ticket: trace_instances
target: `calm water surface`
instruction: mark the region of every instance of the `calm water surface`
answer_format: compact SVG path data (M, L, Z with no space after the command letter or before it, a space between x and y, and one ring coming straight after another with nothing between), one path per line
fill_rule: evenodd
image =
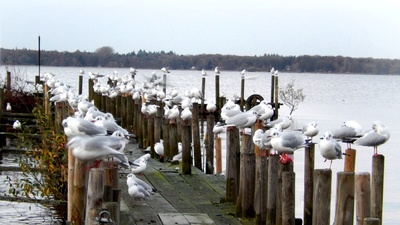
M389 127L391 134L390 140L379 148L379 153L385 155L385 173L384 196L383 224L400 224L400 195L398 195L400 175L396 170L397 160L400 154L397 149L400 144L399 135L400 129L400 95L398 89L400 82L400 76L382 75L369 75L286 73L279 73L279 84L281 88L293 80L296 89L302 89L306 97L297 110L292 115L295 121L293 128L298 128L311 121L316 121L320 129L320 137L325 132L340 126L343 121L350 120L357 120L365 130L370 129L373 121L380 120ZM52 72L59 80L77 87L79 73L80 69L84 69L86 73L90 71L102 74L110 74L117 70L118 75L129 74L129 68L94 68L58 67L42 67L41 72ZM167 92L172 87L177 88L181 93L193 87L201 88L202 79L201 71L172 71L167 76ZM247 72L245 83L245 97L258 93L266 99L270 99L270 83L271 77L268 72ZM304 150L298 150L295 154L296 190L296 217L303 217L303 160ZM240 96L240 85L241 79L239 71L221 71L220 80L220 90L228 99L235 94ZM373 149L365 147L353 146L357 151L356 172L371 172ZM343 170L343 160L333 162L332 171L332 210L331 222L334 218L336 185L336 173ZM205 96L207 100L215 100L215 77L213 71L207 71ZM25 66L15 67L10 66L9 71L17 70L22 74L26 74L27 79L32 79L37 73L37 67L29 67ZM144 81L146 77L150 77L153 71L162 77L162 72L158 70L143 70L139 69L136 78L140 81ZM324 163L324 159L320 155L316 146L315 169L329 168L329 162ZM0 208L10 211L22 211L9 206L10 202L0 202ZM289 107L282 106L279 113L283 116L289 113ZM84 93L87 93L88 76L84 74ZM4 79L5 75L4 65L0 70L0 77ZM7 216L2 209L0 221ZM341 145L344 150L346 145Z

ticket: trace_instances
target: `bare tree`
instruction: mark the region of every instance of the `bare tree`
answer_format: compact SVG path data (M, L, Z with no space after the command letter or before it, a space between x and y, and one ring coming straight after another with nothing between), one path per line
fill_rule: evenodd
M303 93L303 89L297 89L297 91L294 87L294 80L293 80L287 84L286 87L282 88L279 89L279 96L283 103L290 108L290 116L298 107L299 103L304 101L305 97L305 95Z

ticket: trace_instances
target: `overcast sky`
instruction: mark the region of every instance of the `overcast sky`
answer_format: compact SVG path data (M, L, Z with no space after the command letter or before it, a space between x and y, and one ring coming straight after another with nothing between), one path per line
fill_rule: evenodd
M213 54L253 55L274 54L286 56L312 55L387 58L400 60L400 0L331 0L327 1L315 0L147 0L5 0L0 0L0 20L1 26L0 41L1 47L9 49L18 48L37 49L37 36L41 36L41 50L74 51L78 50L92 52L103 46L111 46L119 53L123 54L142 49L148 51L172 51L178 54L188 55L208 53Z

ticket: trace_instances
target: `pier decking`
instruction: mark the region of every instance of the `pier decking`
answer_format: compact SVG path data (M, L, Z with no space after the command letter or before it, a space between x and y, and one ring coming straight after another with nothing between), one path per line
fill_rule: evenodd
M180 166L169 163L161 163L154 159L149 159L146 170L143 175L138 177L153 186L156 190L155 194L147 197L140 202L129 196L126 183L126 175L125 171L120 171L119 186L121 190L121 205L120 224L163 224L167 225L172 224L254 224L249 220L243 220L234 216L235 206L231 203L224 203L225 193L225 181L224 176L205 174L201 171L193 167L191 175L185 175L180 173ZM136 144L129 144L126 150L132 154L127 153L128 158L134 159L143 154Z

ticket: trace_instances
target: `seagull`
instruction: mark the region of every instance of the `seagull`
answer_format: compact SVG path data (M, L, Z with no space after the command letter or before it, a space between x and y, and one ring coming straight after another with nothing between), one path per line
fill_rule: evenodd
M216 75L219 75L220 73L219 67L215 67L214 71Z
M258 129L255 131L252 139L254 144L258 146L261 149L270 149L272 148L271 144L271 140L272 136L271 137L271 132L275 130L273 127L272 129L264 131L262 129Z
M216 104L212 101L208 102L208 103L206 107L206 110L211 113L215 112L217 109L217 108Z
M185 107L183 111L182 109L181 116L182 120L190 120L192 117L192 113L189 107L186 107L186 109Z
M19 120L16 120L13 124L13 129L18 130L16 129L21 129L21 124Z
M112 133L116 131L120 131L126 136L130 136L129 132L125 129L120 126L114 121L107 120L102 116L97 116L95 119L94 125L105 128L107 131L107 133Z
M177 105L175 105L171 108L173 109L170 109L170 113L168 115L168 119L172 120L171 121L171 122L175 119L179 117L180 113Z
M139 158L132 163L131 168L131 172L135 174L140 174L144 172L146 170L147 166L147 158L143 157L143 158L141 157ZM150 155L149 153L148 155Z
M226 130L226 129L223 123L221 122L216 122L218 123L214 125L212 132L214 133L214 137L216 138L218 137L220 133L224 133Z
M7 102L6 107L6 111L11 111L12 109L12 108L9 102Z
M362 126L357 122L353 120L344 121L340 128L338 128L334 129L331 133L334 139L340 139L345 142L352 142L357 138L361 136L363 132Z
M141 192L139 190L138 184L135 182L133 182L131 186L128 187L128 192L131 197L135 198L139 198L141 199L145 197L145 195Z
M155 151L160 157L161 159L164 155L164 150L163 141L161 138L160 141L155 143L154 145L154 149Z
M271 145L273 149L282 154L280 161L280 162L284 163L292 161L292 159L285 154L293 154L294 151L300 148L308 146L306 144L304 135L299 132L291 131L293 132L282 132L275 130L273 130L268 137L271 137Z
M390 137L390 133L386 126L379 121L375 121L372 125L372 130L367 131L364 135L355 141L354 144L364 146L374 147L374 156L378 155L378 151L377 147L387 142Z
M312 138L318 134L319 133L319 129L316 122L312 121L313 122L308 123L303 126L302 132L307 138L307 140L312 141Z
M202 69L202 73L201 71L203 77L207 76L207 74L204 69Z
M167 73L171 73L167 70L169 69L166 69L164 66L161 70L164 74Z
M257 105L253 106L250 110L257 111L260 116L259 119L262 120L267 120L273 116L274 112L274 111L271 105L269 104L264 100L263 100Z
M105 117L105 113L100 111L97 107L93 106L92 106L90 107L89 107L84 118L92 122L96 120L94 119L98 116L102 116Z
M119 159L121 163L120 165L125 167L130 168L129 162L127 158L124 153L120 152L119 149L126 143L118 137L114 136L90 136L84 135L82 136L75 136L69 139L67 146L71 148L73 156L83 161L90 161L99 160L111 157L115 157Z
M280 118L276 120L270 121L272 122L267 123L266 127L272 128L273 127L277 125L279 125L282 130L284 130L290 127L292 123L292 119L291 115L285 117L283 118L284 119Z
M178 142L178 154L177 154L174 156L173 157L171 161L171 162L178 161L182 161L182 143L180 142Z
M329 167L331 170L332 162L333 160L338 159L342 159L342 154L343 156L342 149L339 143L335 140L330 132L325 132L323 139L319 142L320 152L323 158L325 158L325 162L327 160L331 160L330 167Z
M227 119L226 118L225 125L226 127L233 126L237 127L238 128L243 128L248 127L252 125L256 122L258 117L258 113L254 111L246 111L248 112L241 113Z
M77 135L105 135L107 134L107 130L103 127L96 126L95 124L85 119L81 118L68 117L62 121L62 125L64 130L64 132L67 137L71 137Z
M127 176L127 184L128 188L135 184L136 183L139 189L139 191L143 193L147 196L154 193L155 190L148 184L142 180L136 177L136 175L132 173L129 173Z
M244 113L240 110L240 106L236 104L232 107L228 106L224 106L221 111L221 118L225 120L229 119L228 118ZM235 106L237 105L238 107Z

